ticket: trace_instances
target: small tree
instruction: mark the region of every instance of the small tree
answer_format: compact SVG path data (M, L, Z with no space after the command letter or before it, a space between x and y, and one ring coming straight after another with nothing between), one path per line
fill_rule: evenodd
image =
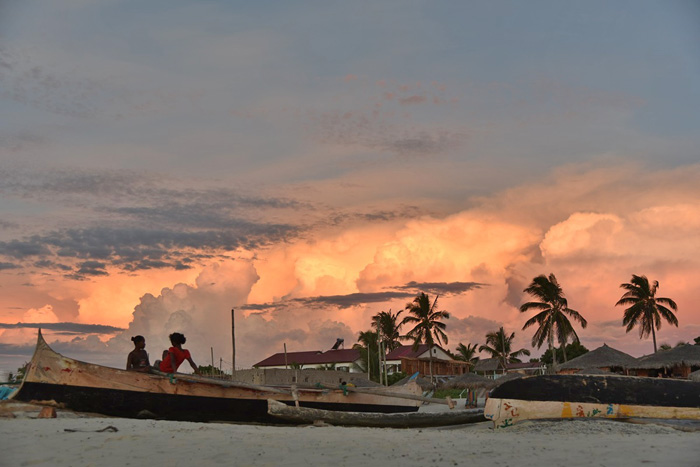
M582 355L589 352L589 350L579 342L577 341L572 343L566 344L565 348L567 356L572 359ZM539 359L540 362L548 364L552 364L552 353L550 349L547 349ZM564 355L560 346L559 348L555 348L555 352L558 358Z

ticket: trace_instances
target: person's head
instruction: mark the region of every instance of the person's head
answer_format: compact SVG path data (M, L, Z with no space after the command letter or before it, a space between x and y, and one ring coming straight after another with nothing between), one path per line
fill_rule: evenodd
M186 343L186 339L184 335L176 332L169 335L169 338L173 346L177 347Z
M142 335L139 335L131 337L131 341L133 342L136 349L141 349L145 348L145 339Z

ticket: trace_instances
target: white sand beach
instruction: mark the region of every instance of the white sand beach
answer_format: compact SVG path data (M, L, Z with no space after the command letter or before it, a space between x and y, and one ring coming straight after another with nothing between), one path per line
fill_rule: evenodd
M577 420L529 422L496 431L487 423L453 427L422 429L381 429L322 426L273 426L177 422L96 417L60 410L55 419L37 419L39 406L4 404L3 416L0 420L1 465L87 466L148 465L321 466L408 465L453 466L457 465L578 466L635 466L640 464L674 466L700 466L700 433L680 431L663 425L647 424L641 425L605 420Z

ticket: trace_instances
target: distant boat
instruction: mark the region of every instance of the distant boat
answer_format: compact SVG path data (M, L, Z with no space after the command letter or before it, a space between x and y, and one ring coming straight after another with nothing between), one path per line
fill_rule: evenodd
M268 400L268 413L276 418L290 422L311 424L319 421L333 425L348 426L394 428L413 428L447 426L482 422L486 421L483 414L483 409L460 409L454 408L448 411L441 412L387 413L347 412L332 411L292 406L273 400Z
M496 428L503 428L526 419L551 419L595 417L604 418L643 418L700 420L700 383L686 380L608 375L550 375L526 377L506 382L492 391L484 409L484 416L493 421Z
M422 399L420 387L413 382L391 391L386 388L301 388L259 385L181 374L147 373L122 370L78 361L61 355L50 348L39 331L36 348L20 388L11 396L14 400L54 405L81 412L89 412L119 417L138 418L144 417L186 421L221 421L279 423L278 419L267 414L267 399L273 399L288 404L298 404L303 407L340 411L393 413L417 411Z

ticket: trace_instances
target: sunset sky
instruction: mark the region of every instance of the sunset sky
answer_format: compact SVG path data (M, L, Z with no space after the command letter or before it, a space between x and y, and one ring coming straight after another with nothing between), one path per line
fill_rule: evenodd
M501 326L516 333L517 346L531 349L532 329L523 331L523 289L539 274L555 273L571 306L590 322L578 335L589 350L606 344L636 356L653 352L652 342L621 326L623 308L614 306L634 273L660 282L659 295L677 301L679 328L663 323L656 338L671 345L700 336L700 3L693 1L316 1L276 2L67 0L62 2L3 0L0 11L0 370L13 371L31 357L39 323L52 347L77 359L123 367L134 334L144 335L153 361L168 344L167 334L182 331L197 363L231 362L230 309L236 308L237 367L245 368L279 351L328 350L339 336L349 348L377 311L402 309L417 293L440 294L439 307L450 312L448 350L460 343L484 343L484 334Z

